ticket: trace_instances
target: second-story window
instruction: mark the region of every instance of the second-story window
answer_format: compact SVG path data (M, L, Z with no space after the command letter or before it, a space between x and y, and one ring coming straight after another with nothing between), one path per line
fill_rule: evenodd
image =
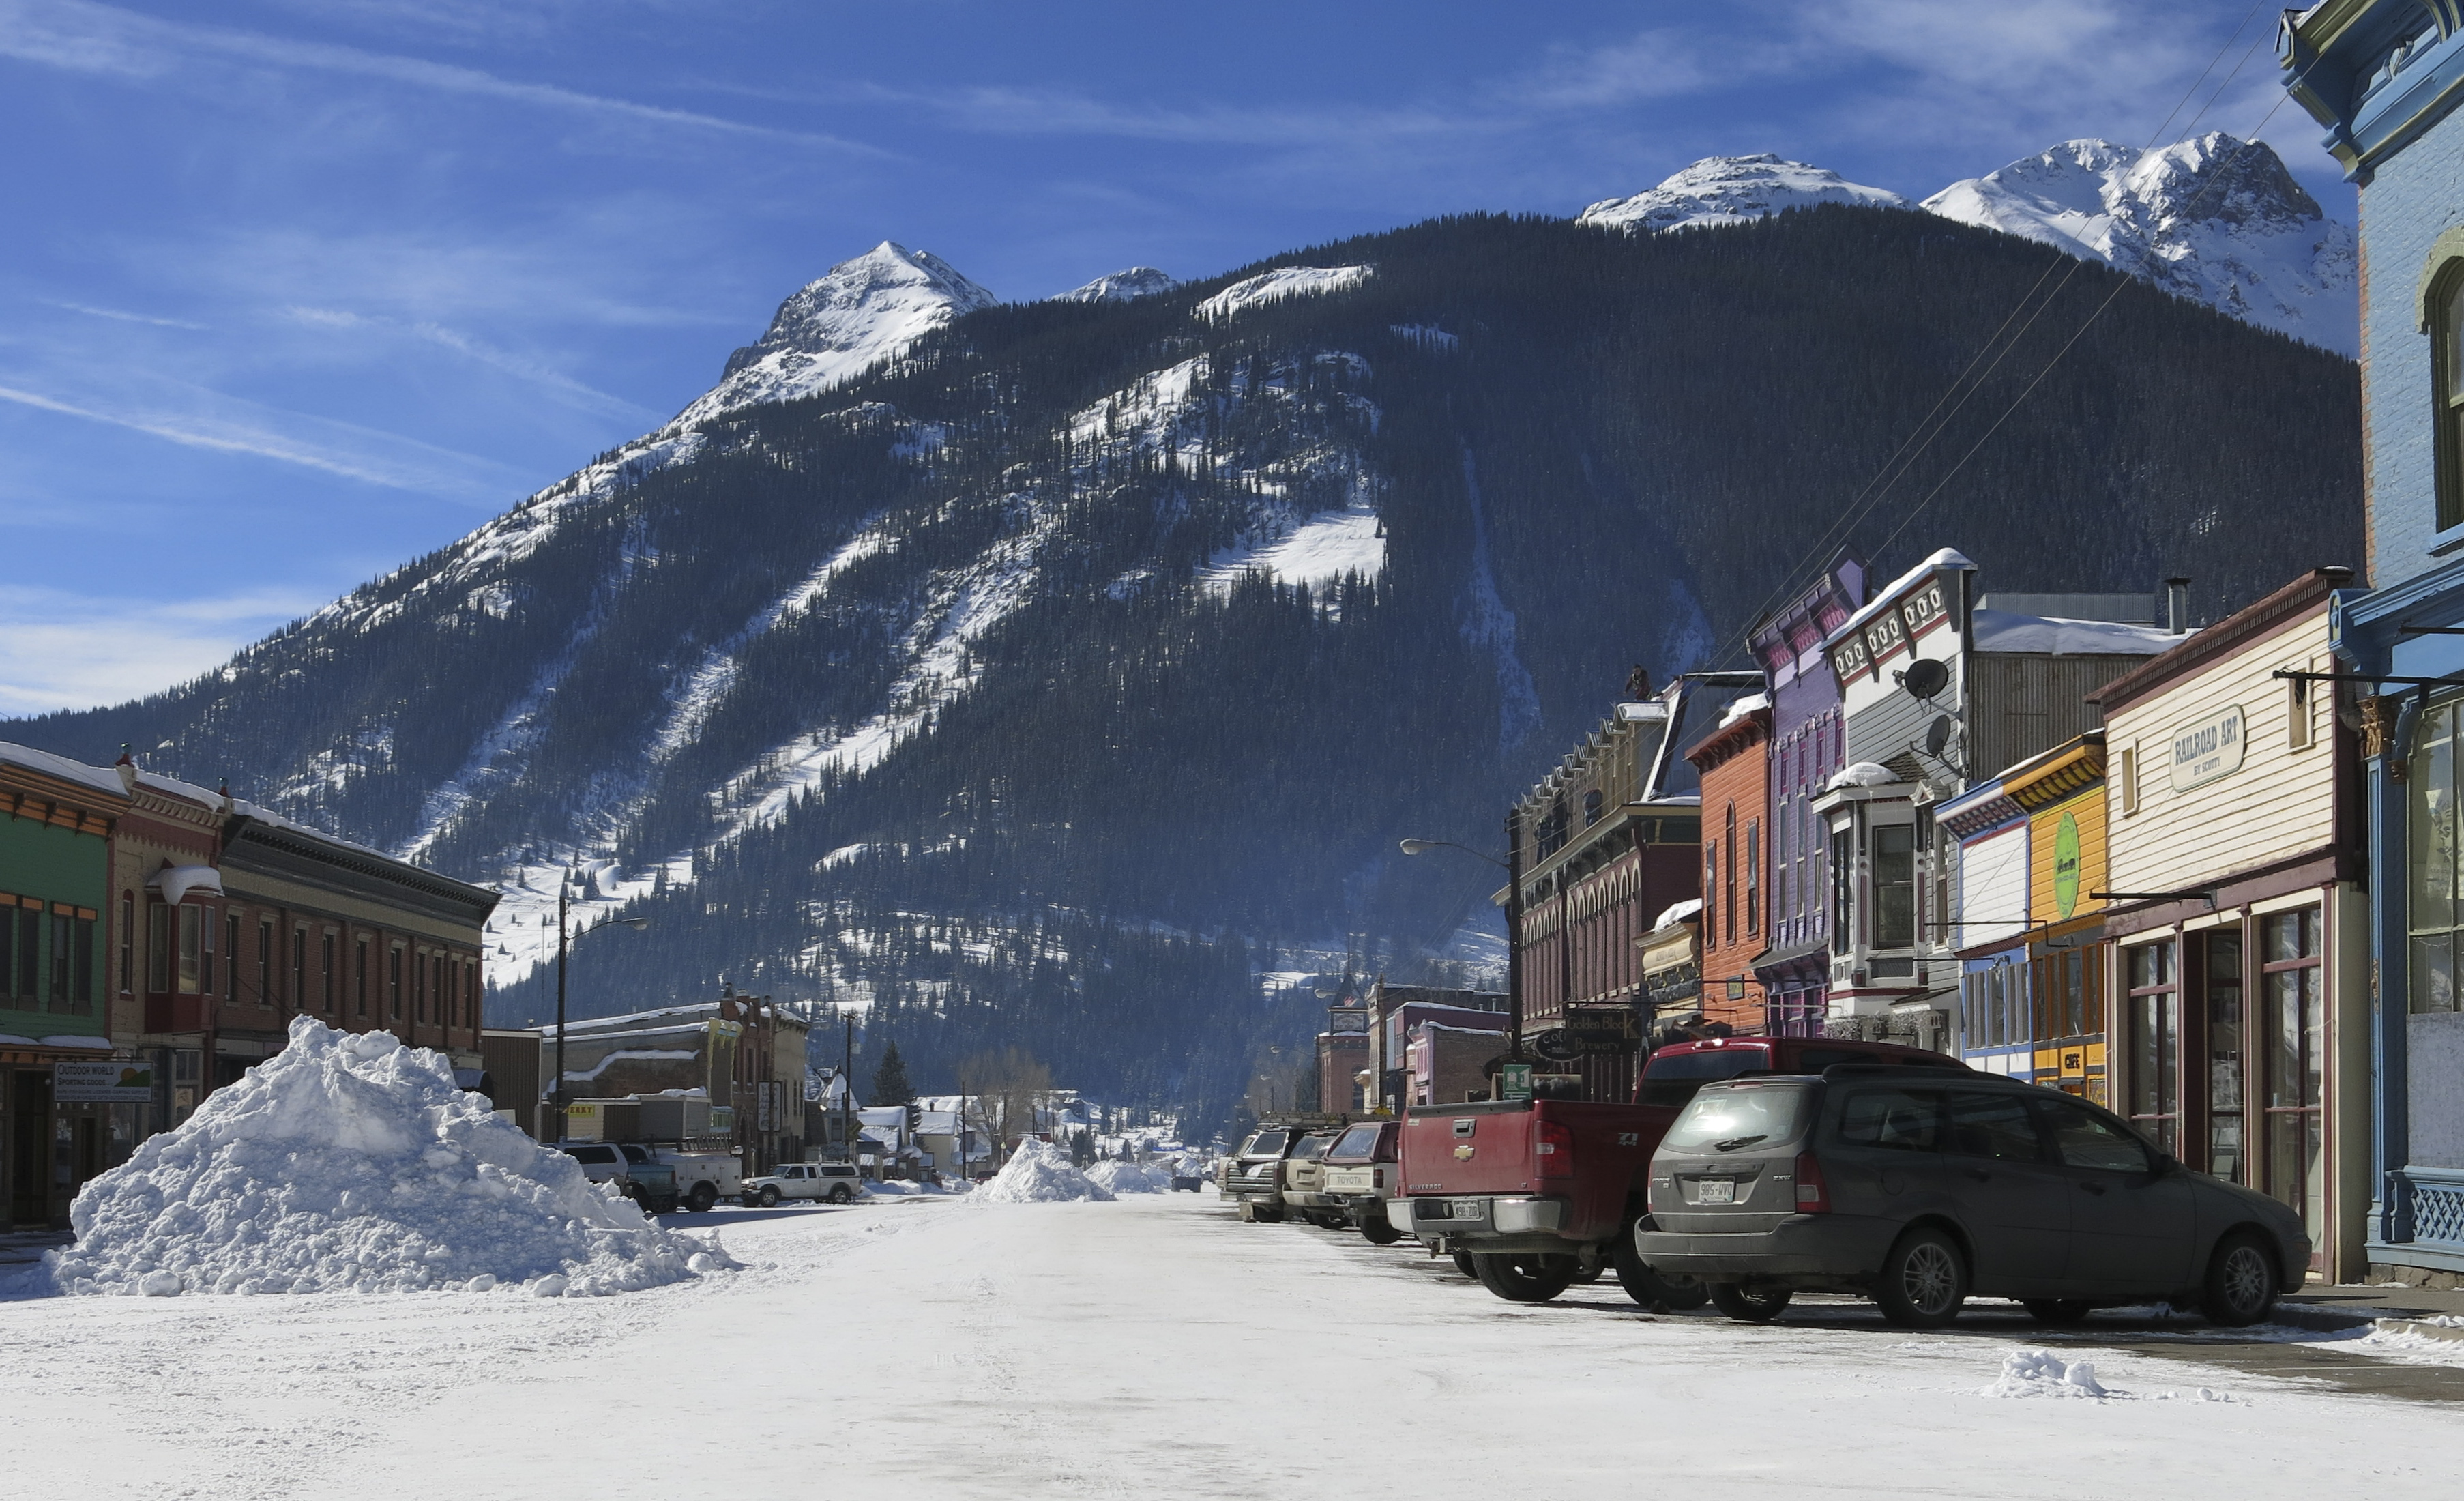
M2431 299L2433 344L2432 369L2435 400L2436 525L2442 530L2464 523L2464 261L2454 261L2443 268L2434 285Z
M1915 933L1915 866L1914 828L1908 825L1887 825L1872 829L1874 930L1870 946L1879 950L1913 947Z
M1746 931L1750 938L1760 933L1762 863L1760 820L1749 820L1745 833L1745 879Z
M1597 823L1603 815L1603 794L1595 789L1585 793L1583 800L1584 826L1588 828Z
M1719 904L1719 843L1716 838L1705 841L1704 846L1705 857L1703 887L1702 939L1705 949L1717 948L1719 939L1717 925Z

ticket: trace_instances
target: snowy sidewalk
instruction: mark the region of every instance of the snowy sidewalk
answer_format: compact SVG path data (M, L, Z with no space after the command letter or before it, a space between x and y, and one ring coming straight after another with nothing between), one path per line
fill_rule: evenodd
M2042 1402L1981 1396L2031 1338L1647 1316L1606 1285L1542 1308L1507 1305L1416 1253L1307 1228L1241 1225L1210 1196L1166 1195L1088 1204L900 1203L729 1224L721 1235L752 1270L614 1297L562 1300L460 1295L64 1299L0 1305L0 1385L13 1394L0 1462L17 1495L70 1498L590 1495L595 1501L709 1494L969 1498L1413 1496L1466 1488L1492 1496L2001 1496L2446 1494L2464 1432L2464 1408L2343 1395L2179 1359L2064 1344L2063 1360L2094 1362L2106 1401L2017 1382Z

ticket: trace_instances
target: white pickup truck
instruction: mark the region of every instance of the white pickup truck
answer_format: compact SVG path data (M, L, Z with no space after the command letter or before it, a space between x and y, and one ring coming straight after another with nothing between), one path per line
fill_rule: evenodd
M825 1200L834 1203L847 1203L865 1191L858 1167L847 1162L782 1163L775 1173L742 1181L741 1201L768 1208L783 1199Z

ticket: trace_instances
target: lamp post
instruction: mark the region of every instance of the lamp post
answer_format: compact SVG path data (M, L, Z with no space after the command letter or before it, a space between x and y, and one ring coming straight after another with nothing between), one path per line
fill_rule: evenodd
M640 931L649 925L649 917L612 918L575 934L569 931L567 920L569 886L561 880L559 902L559 942L557 962L556 1044L556 1080L551 1093L555 1119L555 1140L561 1142L566 1137L566 983L568 948L580 938L612 925Z
M1400 842L1401 853L1413 857L1440 848L1458 850L1504 869L1509 876L1506 916L1508 932L1507 981L1509 1027L1507 1060L1521 1063L1524 1005L1521 931L1523 913L1520 822L1519 810L1508 810L1504 827L1508 857L1503 861L1473 848L1448 841L1407 838Z

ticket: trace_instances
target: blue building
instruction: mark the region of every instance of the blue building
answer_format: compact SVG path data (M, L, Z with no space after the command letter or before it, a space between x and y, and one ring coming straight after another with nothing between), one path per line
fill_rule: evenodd
M2464 824L2459 824L2459 731L2464 731L2464 9L2454 0L2327 0L2285 20L2278 46L2289 92L2327 128L2326 143L2361 191L2362 346L2369 588L2339 595L2331 636L2363 723L2369 819L2373 1002L2372 1201L2365 1247L2372 1275L2449 1287L2464 1279L2464 1009L2459 1009L2458 941L2464 938Z

